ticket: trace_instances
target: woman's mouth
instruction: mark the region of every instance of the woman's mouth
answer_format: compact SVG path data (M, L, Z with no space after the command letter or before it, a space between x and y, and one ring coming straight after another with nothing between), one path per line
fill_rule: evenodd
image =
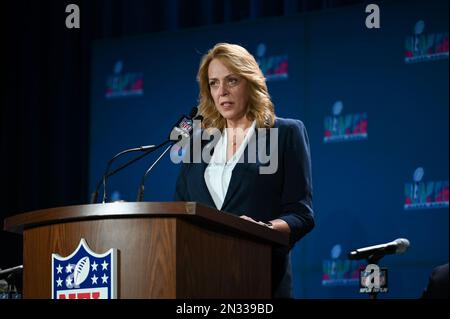
M234 103L232 102L227 101L225 102L221 102L220 104L224 109L228 109L232 108L232 107Z

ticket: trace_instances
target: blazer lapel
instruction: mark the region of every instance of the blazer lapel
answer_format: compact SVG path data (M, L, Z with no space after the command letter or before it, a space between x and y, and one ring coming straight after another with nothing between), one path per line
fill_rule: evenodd
M257 153L258 155L257 135L258 131L255 127L255 131L253 135L250 139L243 153L242 154L240 159L234 168L232 174L229 185L222 207L224 209L229 203L238 189L242 186L242 180L251 163L248 162L248 155L249 150L256 150L256 162L258 162ZM249 148L249 145L254 143L255 145ZM243 156L244 160L241 160Z
M198 163L193 165L192 169L192 173L188 174L191 179L191 183L189 183L189 187L193 188L191 192L193 201L198 201L206 205L216 208L215 204L209 191L206 184L204 176L205 170L208 163Z
M241 163L237 163L232 172L232 175L230 181L224 201L222 207L223 210L228 204L238 189L241 182L242 176L246 169L247 164Z
M204 161L202 158L200 165L199 163L197 168L201 171L197 174L193 175L198 177L199 179L196 184L199 188L200 194L203 199L202 203L207 205L213 208L217 208L206 184L205 178L204 177L205 171L209 163ZM210 145L207 143L204 144L206 145L202 145L202 151L204 147L211 148L211 152L213 151L214 147L215 146Z

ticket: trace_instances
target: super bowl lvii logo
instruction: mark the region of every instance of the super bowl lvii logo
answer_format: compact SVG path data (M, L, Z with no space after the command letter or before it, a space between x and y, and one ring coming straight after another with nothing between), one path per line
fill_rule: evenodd
M330 259L323 260L322 267L323 271L322 276L322 286L344 286L357 285L358 281L359 275L360 270L363 265L355 260L347 260L346 258L342 258L342 252L343 250L341 244L335 244L332 248L330 252Z
M342 115L343 105L343 101L336 101L333 106L332 110L333 112L333 116L327 116L324 121L324 136L323 140L325 143L336 142L341 142L362 140L366 140L368 137L368 118L367 113L359 113Z
M124 64L122 60L118 60L114 66L114 75L109 76L107 80L105 92L105 98L109 99L121 97L140 96L144 95L144 77L142 72L123 72Z
M287 54L275 55L266 56L266 52L267 48L266 44L260 43L257 48L256 52L257 62L267 81L278 80L288 80L288 72L289 60Z
M426 182L422 181L425 172L422 167L418 167L413 174L413 182L405 183L405 187L404 189L405 195L404 208L405 210L420 209L443 208L448 208L449 204L448 181L430 181Z
M62 257L57 254L52 254L52 299L113 299L117 297L117 272L116 262L117 250L112 248L104 254L98 254L93 252L88 246L85 240L82 238L78 246L72 254L67 257Z
M405 63L412 63L430 61L444 59L448 59L449 52L448 33L447 31L436 33L424 33L425 27L425 22L422 20L418 20L415 25L412 36L407 36L405 42L405 58L404 56Z

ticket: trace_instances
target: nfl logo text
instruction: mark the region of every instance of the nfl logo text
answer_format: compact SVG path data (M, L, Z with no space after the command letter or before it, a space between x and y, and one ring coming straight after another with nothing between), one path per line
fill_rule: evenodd
M117 249L111 249L103 254L94 253L88 246L85 240L82 238L78 246L72 254L67 257L62 257L57 254L52 254L52 299L112 299L117 297L117 282L116 263Z
M384 293L388 292L388 273L387 268L381 268L377 265L373 264L368 264L365 269L360 270L360 293Z

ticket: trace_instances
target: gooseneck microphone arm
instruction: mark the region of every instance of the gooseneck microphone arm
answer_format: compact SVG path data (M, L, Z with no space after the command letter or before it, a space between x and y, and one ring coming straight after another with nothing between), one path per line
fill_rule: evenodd
M102 203L105 203L107 198L106 185L107 180L110 175L108 173L112 164L114 160L122 155L133 152L138 151L143 151L146 156L148 154L155 149L155 145L152 145L148 147L143 147L135 148L127 150L121 152L116 155L108 162L107 167L103 176L103 198Z
M122 151L114 156L108 163L104 173L102 177L97 184L95 190L91 195L91 203L96 203L98 198L98 193L101 186L103 185L103 197L102 202L105 203L107 199L107 195L106 186L108 178L123 169L146 156L150 153L170 143L172 143L152 165L146 172L145 176L143 177L143 181L145 181L145 177L148 173L153 167L162 157L170 148L174 142L170 139L170 135L169 138L158 146L152 145L147 146L143 146ZM174 128L182 131L181 133L189 133L192 128L190 123L186 122L186 119L192 120L197 113L197 107L195 107L191 110L189 118L183 115L175 124ZM119 157L125 154L136 151L140 151L145 153L138 156L122 165L114 170L109 172L113 162Z
M149 173L153 168L160 160L169 150L174 144L178 142L184 138L190 138L193 130L193 120L201 120L203 117L197 113L198 111L197 107L193 107L188 117L182 116L177 122L174 126L174 130L177 130L178 135L180 133L178 141L172 140L170 136L167 142L171 144L160 154L160 155L152 164L146 171L142 177L141 181L139 185L137 197L136 201L139 202L144 199L145 181Z
M135 201L140 202L143 200L144 196L145 180L147 176L152 169L167 152L172 146L173 144L172 142L160 155L152 164L147 170L143 176L138 190L137 200Z
M110 173L109 171L112 164L117 158L125 154L138 151L145 152L143 155L139 156L136 160L141 158L147 155L151 152L156 149L156 145L148 145L146 146L142 146L135 148L128 149L120 152L110 159L108 163L104 173L102 177L98 182L96 186L95 190L91 195L91 203L96 203L98 198L98 193L101 185L103 184L103 204L106 200L106 182L108 177L116 173L118 170ZM130 164L135 161L134 159ZM123 168L129 165L129 164L123 167Z
M172 141L166 141L154 147L153 149L148 151L141 155L140 155L126 163L119 167L115 169L106 176L110 177L112 175L125 168L137 161L146 156L150 153L162 147Z

